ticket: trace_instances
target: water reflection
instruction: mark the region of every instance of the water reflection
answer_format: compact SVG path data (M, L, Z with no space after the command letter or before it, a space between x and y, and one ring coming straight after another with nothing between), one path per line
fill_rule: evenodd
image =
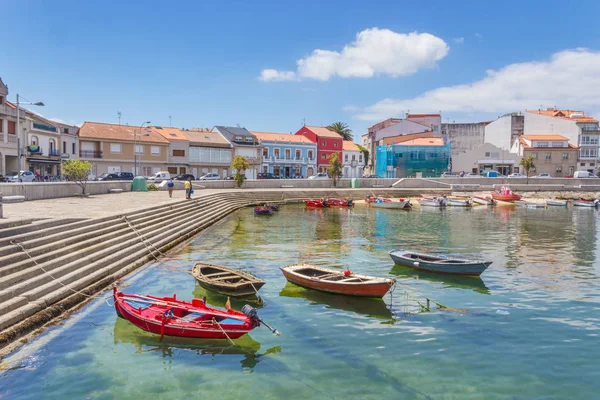
M281 296L295 298L302 298L308 301L313 305L325 305L326 307L350 312L380 319L392 319L392 314L383 300L379 299L359 298L348 296L336 295L308 289L287 282L279 294Z
M227 300L228 296L217 293L206 289L199 285L196 285L192 293L193 297L201 299L206 295L206 300L207 304L217 307L224 308ZM249 304L256 308L260 308L264 305L259 302L257 296L248 296L242 298L234 297L230 297L231 306L235 310L240 310L245 304Z
M461 276L445 275L422 271L414 270L414 269L399 265L394 265L390 271L390 274L398 276L435 282L442 283L445 288L450 288L469 289L482 294L490 294L490 291L483 281L481 277L469 276Z

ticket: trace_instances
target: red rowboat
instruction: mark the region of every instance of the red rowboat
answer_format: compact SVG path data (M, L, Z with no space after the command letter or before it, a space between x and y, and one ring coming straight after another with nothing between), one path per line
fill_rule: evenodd
M298 264L281 267L282 272L288 281L303 287L309 288L331 293L356 296L381 298L388 292L395 282L395 279L380 278L356 274L352 273L348 270L344 271L334 270L316 266L304 264Z
M328 204L326 200L309 199L305 199L303 200L306 206L306 207L310 207L321 208L328 207Z
M354 205L353 201L350 199L345 199L329 198L325 201L327 201L327 206L330 207L353 207Z
M505 186L503 186L500 190L499 192L495 192L491 194L492 198L499 201L511 202L519 200L523 197L522 196L514 193L512 191L509 187Z
M117 314L141 329L156 334L172 336L200 338L228 339L237 339L261 324L255 310L249 306L244 307L244 313L229 309L224 310L208 307L201 299L194 299L190 302L177 300L176 296L159 298L159 297L120 293L115 286L113 292L115 307Z

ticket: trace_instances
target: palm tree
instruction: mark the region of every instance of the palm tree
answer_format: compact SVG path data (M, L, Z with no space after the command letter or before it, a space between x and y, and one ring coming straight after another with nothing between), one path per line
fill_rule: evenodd
M336 122L326 127L330 130L337 133L345 140L352 141L353 139L352 131L349 127L348 124L341 122Z
M535 168L534 162L535 158L531 155L529 156L524 158L520 161L519 165L522 166L526 173L527 179L527 184L528 182L529 174L530 170Z

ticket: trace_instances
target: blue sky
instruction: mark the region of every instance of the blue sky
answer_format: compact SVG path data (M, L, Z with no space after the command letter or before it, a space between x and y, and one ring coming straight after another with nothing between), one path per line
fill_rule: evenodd
M483 1L302 1L201 1L185 2L145 1L22 1L3 4L0 55L0 76L10 89L9 100L14 100L17 93L32 101L44 101L47 106L36 111L47 117L80 124L86 121L117 122L117 111L122 111L122 123L137 124L149 120L156 125L168 125L171 114L173 126L190 127L239 124L255 131L295 132L303 122L316 126L340 120L349 123L357 138L379 118L403 116L402 112L442 111L444 120L471 121L487 120L513 110L555 106L580 109L597 116L600 112L600 54L600 27L594 22L600 10L600 2L508 1L498 3ZM288 74L289 80L260 80L262 71L271 69ZM368 32L370 39L359 42L358 33ZM323 57L313 57L317 49L326 50ZM298 59L310 72L297 68ZM388 59L373 61L384 53Z

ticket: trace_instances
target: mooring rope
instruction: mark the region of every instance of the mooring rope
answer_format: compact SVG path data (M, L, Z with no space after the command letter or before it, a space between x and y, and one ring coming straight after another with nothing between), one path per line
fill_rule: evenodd
M149 252L152 257L157 261L160 259L155 255L153 250L149 248L146 242L149 242L152 247L162 256L165 256L165 253L162 252L151 242L140 233L127 218L124 214L122 218L129 226L132 230L140 239L141 242L146 248Z

